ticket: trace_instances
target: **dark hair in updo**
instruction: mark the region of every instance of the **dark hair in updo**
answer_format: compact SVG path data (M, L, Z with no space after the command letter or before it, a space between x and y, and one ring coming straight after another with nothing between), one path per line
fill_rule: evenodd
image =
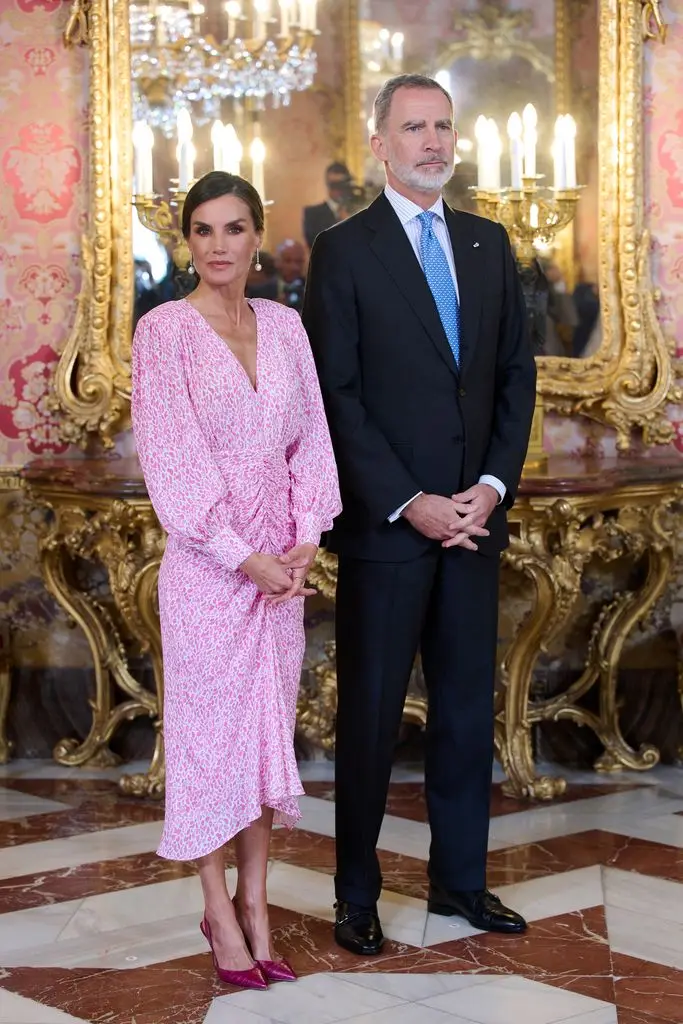
M182 233L186 240L190 235L192 214L200 206L207 202L230 194L241 200L248 206L255 229L258 233L263 232L265 223L263 203L257 191L250 182L240 176L221 171L211 171L202 177L192 186L187 194L183 208L182 219Z

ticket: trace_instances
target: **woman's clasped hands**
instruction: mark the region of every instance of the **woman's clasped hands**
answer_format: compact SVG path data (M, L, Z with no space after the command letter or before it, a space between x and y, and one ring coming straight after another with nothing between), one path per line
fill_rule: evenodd
M298 545L281 555L275 555L255 552L244 561L240 568L256 585L261 592L274 604L280 604L295 597L305 597L314 595L316 591L305 586L307 574L317 554L317 545L307 543Z

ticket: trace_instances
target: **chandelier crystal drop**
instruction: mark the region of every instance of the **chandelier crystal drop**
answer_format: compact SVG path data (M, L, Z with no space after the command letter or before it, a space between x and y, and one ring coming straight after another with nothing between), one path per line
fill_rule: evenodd
M316 0L228 0L215 5L210 24L223 38L219 43L210 32L203 33L205 7L196 0L139 0L130 4L130 29L134 119L161 130L168 138L174 134L180 109L192 108L192 122L201 125L220 118L223 99L253 97L261 107L268 99L274 107L289 105L293 92L306 90L312 86L317 69L317 57L314 46L316 35Z

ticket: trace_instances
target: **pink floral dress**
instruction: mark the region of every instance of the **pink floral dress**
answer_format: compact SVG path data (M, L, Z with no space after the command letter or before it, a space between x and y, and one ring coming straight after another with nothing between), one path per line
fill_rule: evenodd
M251 302L257 321L257 389L234 354L193 305L182 299L159 306L140 320L134 337L132 414L137 450L152 504L169 537L158 580L165 680L164 725L167 776L165 824L158 854L169 859L190 860L216 850L261 815L262 806L274 807L276 823L291 825L299 818L298 795L302 793L293 747L297 697L304 649L303 597L273 607L238 567L253 551L281 554L300 542L316 543L341 509L336 468L309 343L297 312L265 299Z

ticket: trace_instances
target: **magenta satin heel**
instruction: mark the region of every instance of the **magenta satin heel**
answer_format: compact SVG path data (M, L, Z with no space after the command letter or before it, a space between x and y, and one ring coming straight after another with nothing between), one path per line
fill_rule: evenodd
M249 970L234 971L221 968L217 960L213 945L210 927L205 916L200 925L200 929L208 943L212 952L214 968L219 979L226 984L245 989L264 990L268 988L265 972L262 965L257 962Z

